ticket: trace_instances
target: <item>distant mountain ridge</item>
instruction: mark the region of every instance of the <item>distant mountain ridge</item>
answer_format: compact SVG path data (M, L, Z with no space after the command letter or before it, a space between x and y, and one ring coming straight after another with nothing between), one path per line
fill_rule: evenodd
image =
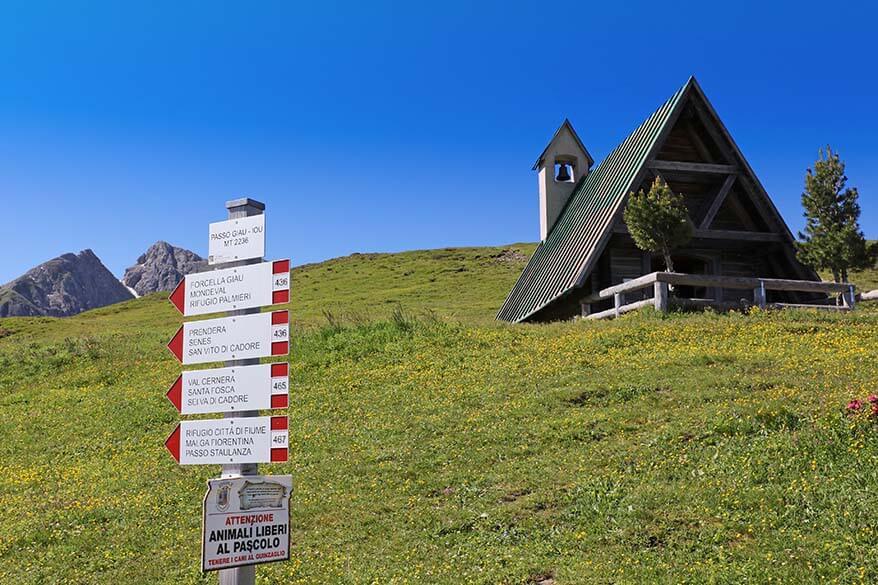
M136 260L136 264L127 268L121 282L141 296L155 292L173 290L185 275L203 270L207 265L206 261L195 253L186 249L174 246L164 241L158 241Z
M102 263L92 250L86 249L77 254L68 253L38 265L23 275L0 287L0 317L21 316L70 316L83 311L135 298Z

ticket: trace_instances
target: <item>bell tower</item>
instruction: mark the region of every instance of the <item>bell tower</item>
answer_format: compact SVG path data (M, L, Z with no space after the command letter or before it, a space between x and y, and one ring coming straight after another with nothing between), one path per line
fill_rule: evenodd
M538 171L540 211L540 236L543 241L547 238L578 182L587 175L594 161L579 138L569 121L565 119L535 163L532 169Z

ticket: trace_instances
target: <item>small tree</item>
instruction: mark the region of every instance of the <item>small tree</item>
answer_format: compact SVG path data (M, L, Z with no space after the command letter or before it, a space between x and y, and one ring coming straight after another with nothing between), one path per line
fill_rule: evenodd
M672 251L687 244L692 236L692 226L682 194L675 194L660 178L656 178L648 192L631 193L624 212L624 220L635 243L641 250L663 254L667 272L673 272Z
M802 194L802 203L806 220L805 233L799 232L798 257L802 262L818 270L830 270L835 282L847 282L849 270L867 268L870 260L865 238L859 226L860 209L857 188L846 188L845 164L828 145L825 151L821 149L813 170L808 168L805 180L805 190Z

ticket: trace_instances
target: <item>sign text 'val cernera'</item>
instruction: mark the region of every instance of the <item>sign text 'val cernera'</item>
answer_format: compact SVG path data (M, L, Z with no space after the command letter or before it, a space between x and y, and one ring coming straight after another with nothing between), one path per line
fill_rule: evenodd
M181 420L164 444L180 465L222 464L222 477L208 481L208 490L203 501L202 571L219 570L221 584L253 585L256 564L290 559L289 502L292 489L292 476L258 476L258 463L282 463L288 460L288 416L260 416L259 411L286 409L289 404L289 315L287 310L260 312L261 307L287 303L290 299L290 260L262 261L265 250L265 224L264 205L249 198L226 202L230 219L209 224L208 264L216 269L185 276L168 299L186 317L223 312L227 315L183 323L167 346L183 366L224 361L224 367L183 371L165 394L181 415L224 414L220 419ZM285 361L259 364L260 358L281 356Z

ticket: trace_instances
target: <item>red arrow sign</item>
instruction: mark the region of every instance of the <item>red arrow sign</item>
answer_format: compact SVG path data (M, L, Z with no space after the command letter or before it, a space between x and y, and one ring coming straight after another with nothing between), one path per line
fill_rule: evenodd
M183 326L180 327L174 336L167 345L168 348L171 352L178 360L182 362L183 356L182 350L183 346Z
M285 355L289 354L289 310L281 310L268 313L258 313L187 322L176 333L167 346L172 353L178 360L186 365L222 361Z
M182 406L182 375L180 375L172 385L166 394L166 396L179 412Z
M184 312L185 284L185 276L178 284L169 297L170 302L176 307L181 314L185 313Z
M178 423L176 428L166 440L164 445L179 464L180 458L180 427Z
M229 412L243 410L262 410L287 408L289 404L289 363L274 363L183 371L166 392L166 397L181 414L203 414ZM188 400L183 401L184 394Z
M287 416L260 416L258 417L188 420L180 422L165 442L165 446L178 463L182 465L199 465L241 463L264 463L289 461L289 441L288 420ZM251 448L246 451L229 449L223 445L224 437L232 433L248 439ZM192 441L203 443L211 448L205 449L189 447ZM186 448L182 449L181 441L183 437L187 438ZM203 441L197 437L204 437Z
M274 261L185 275L167 299L185 316L199 315L288 303L290 298L290 259Z

